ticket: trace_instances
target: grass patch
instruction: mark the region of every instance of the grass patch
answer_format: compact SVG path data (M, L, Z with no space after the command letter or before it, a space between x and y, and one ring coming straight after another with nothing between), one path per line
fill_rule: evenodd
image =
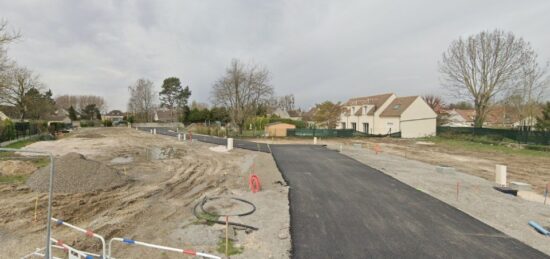
M19 141L10 144L4 147L7 148L19 149L36 142L39 141L36 139L27 139Z
M20 184L26 182L28 176L18 175L8 175L6 176L0 176L0 184Z
M218 217L220 216L211 214L205 212L201 212L197 214L199 218L198 221L198 223L203 223L210 226L214 225L215 223L211 221L216 221L220 218Z
M231 255L241 254L242 253L244 249L243 247L238 247L240 248L235 247L234 242L231 240L229 240L228 243L228 253L229 257ZM226 243L225 239L221 238L219 239L218 245L217 252L225 255L226 249Z
M447 147L453 149L460 149L468 151L472 151L491 152L504 154L526 156L533 157L550 157L550 152L547 152L535 150L525 149L514 147L505 146L506 142L499 144L489 144L477 142L473 140L456 139L445 137L436 136L436 137L423 138L423 140L430 141L442 146Z

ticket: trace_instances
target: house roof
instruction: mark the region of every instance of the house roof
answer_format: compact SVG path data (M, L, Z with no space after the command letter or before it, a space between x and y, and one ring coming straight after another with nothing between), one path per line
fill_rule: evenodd
M381 114L380 117L398 117L420 96L411 96L407 97L403 97L395 98L386 108Z
M357 116L361 116L363 113L363 109L361 108L359 108L355 113L354 115Z
M473 122L475 117L475 110L471 109L466 110L460 109L454 109L455 112L459 115L467 122Z
M0 121L2 121L8 119L9 119L9 117L5 115L1 110L0 112Z
M362 105L368 104L369 105L373 105L377 107L381 106L383 103L393 95L393 93L388 93L384 94L378 95L353 98L349 99L343 106Z
M19 112L15 106L5 105L0 105L0 111L1 111L8 117L13 119L14 118L19 118Z
M122 116L124 115L123 112L122 112L119 110L113 110L104 115L111 116Z
M291 110L287 111L287 112L290 117L300 117L302 115L301 112L302 111L296 110Z

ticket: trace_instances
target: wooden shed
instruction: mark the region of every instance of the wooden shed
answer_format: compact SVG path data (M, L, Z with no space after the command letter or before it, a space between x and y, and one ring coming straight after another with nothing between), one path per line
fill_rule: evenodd
M295 129L296 127L295 125L281 122L276 122L268 124L265 127L265 131L267 135L267 136L278 137L286 137L287 135L287 129Z

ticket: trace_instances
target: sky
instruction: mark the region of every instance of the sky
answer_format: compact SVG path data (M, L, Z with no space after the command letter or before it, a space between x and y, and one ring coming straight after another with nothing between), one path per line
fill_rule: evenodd
M151 79L159 91L164 77L178 76L192 91L191 100L209 103L212 84L222 75L233 58L264 66L271 72L271 82L277 95L294 94L298 106L306 109L325 100L344 101L350 98L392 92L399 96L437 94L450 99L450 94L441 84L438 62L442 54L453 40L487 30L500 29L512 32L530 42L542 64L550 60L550 0L511 0L443 1L439 0L395 1L353 1L296 0L278 1L234 0L228 1L192 0L156 1L52 1L0 0L0 19L6 19L11 29L19 30L23 36L18 42L9 45L8 55L20 64L36 72L55 95L72 94L92 94L102 96L106 99L109 109L125 109L128 98L128 87L140 78Z

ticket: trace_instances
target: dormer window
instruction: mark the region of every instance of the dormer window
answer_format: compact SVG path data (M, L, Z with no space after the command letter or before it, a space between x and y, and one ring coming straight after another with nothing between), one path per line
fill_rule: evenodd
M356 112L355 111L355 107L352 107L352 113Z

